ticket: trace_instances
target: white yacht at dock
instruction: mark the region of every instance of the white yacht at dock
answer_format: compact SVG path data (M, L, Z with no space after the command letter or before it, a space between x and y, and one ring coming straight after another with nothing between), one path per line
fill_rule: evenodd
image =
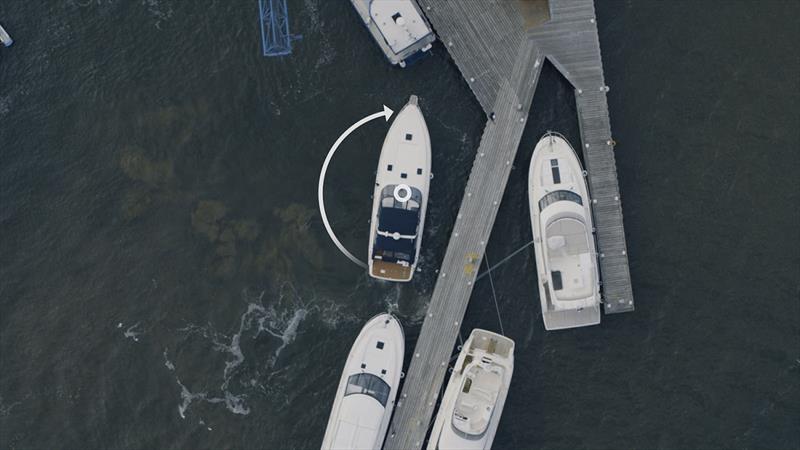
M356 339L349 354L342 374L321 447L324 450L332 449L353 450L378 450L382 447L394 407L402 372L404 353L404 335L400 323L393 315L384 313L376 316L369 320Z
M547 330L565 329L599 324L601 299L597 255L594 237L591 204L584 172L577 154L564 137L550 131L536 144L529 170L529 201L539 284L539 291L544 325Z
M428 441L427 450L457 450L490 449L498 427L508 391L514 367L514 341L506 337L481 329L474 329L464 345L457 359L445 392Z

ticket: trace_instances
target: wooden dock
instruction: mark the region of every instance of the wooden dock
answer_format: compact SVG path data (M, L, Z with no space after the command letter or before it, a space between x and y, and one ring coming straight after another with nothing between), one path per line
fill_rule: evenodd
M634 310L609 118L593 0L511 1L417 0L489 118L475 159L450 241L384 445L386 449L406 450L421 448L426 436L473 287L526 123L544 58L552 62L572 84L575 90L584 157L587 167L594 211L606 313Z

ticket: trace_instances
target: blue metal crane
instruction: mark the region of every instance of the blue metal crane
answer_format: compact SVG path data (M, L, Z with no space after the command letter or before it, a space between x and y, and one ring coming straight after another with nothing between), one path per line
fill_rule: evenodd
M302 38L301 36L289 34L289 20L286 0L259 0L260 20L263 52L264 56L282 56L291 54L292 50L292 41Z

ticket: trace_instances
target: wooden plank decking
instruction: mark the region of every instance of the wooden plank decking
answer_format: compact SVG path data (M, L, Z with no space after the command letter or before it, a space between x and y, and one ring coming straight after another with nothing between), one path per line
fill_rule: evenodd
M549 0L549 21L541 23L521 15L517 1L417 0L486 113L495 117L487 121L455 225L385 443L384 448L402 450L417 449L423 445L459 331L525 125L543 61L546 56L574 86L584 151L593 203L607 313L633 310L633 304L613 151L598 37L592 0Z

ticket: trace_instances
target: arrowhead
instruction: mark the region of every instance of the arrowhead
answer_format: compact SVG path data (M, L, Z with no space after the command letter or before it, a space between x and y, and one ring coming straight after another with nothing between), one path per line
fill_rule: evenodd
M388 123L389 118L393 115L394 111L386 106L387 105L383 105L383 112L385 116L385 119Z

